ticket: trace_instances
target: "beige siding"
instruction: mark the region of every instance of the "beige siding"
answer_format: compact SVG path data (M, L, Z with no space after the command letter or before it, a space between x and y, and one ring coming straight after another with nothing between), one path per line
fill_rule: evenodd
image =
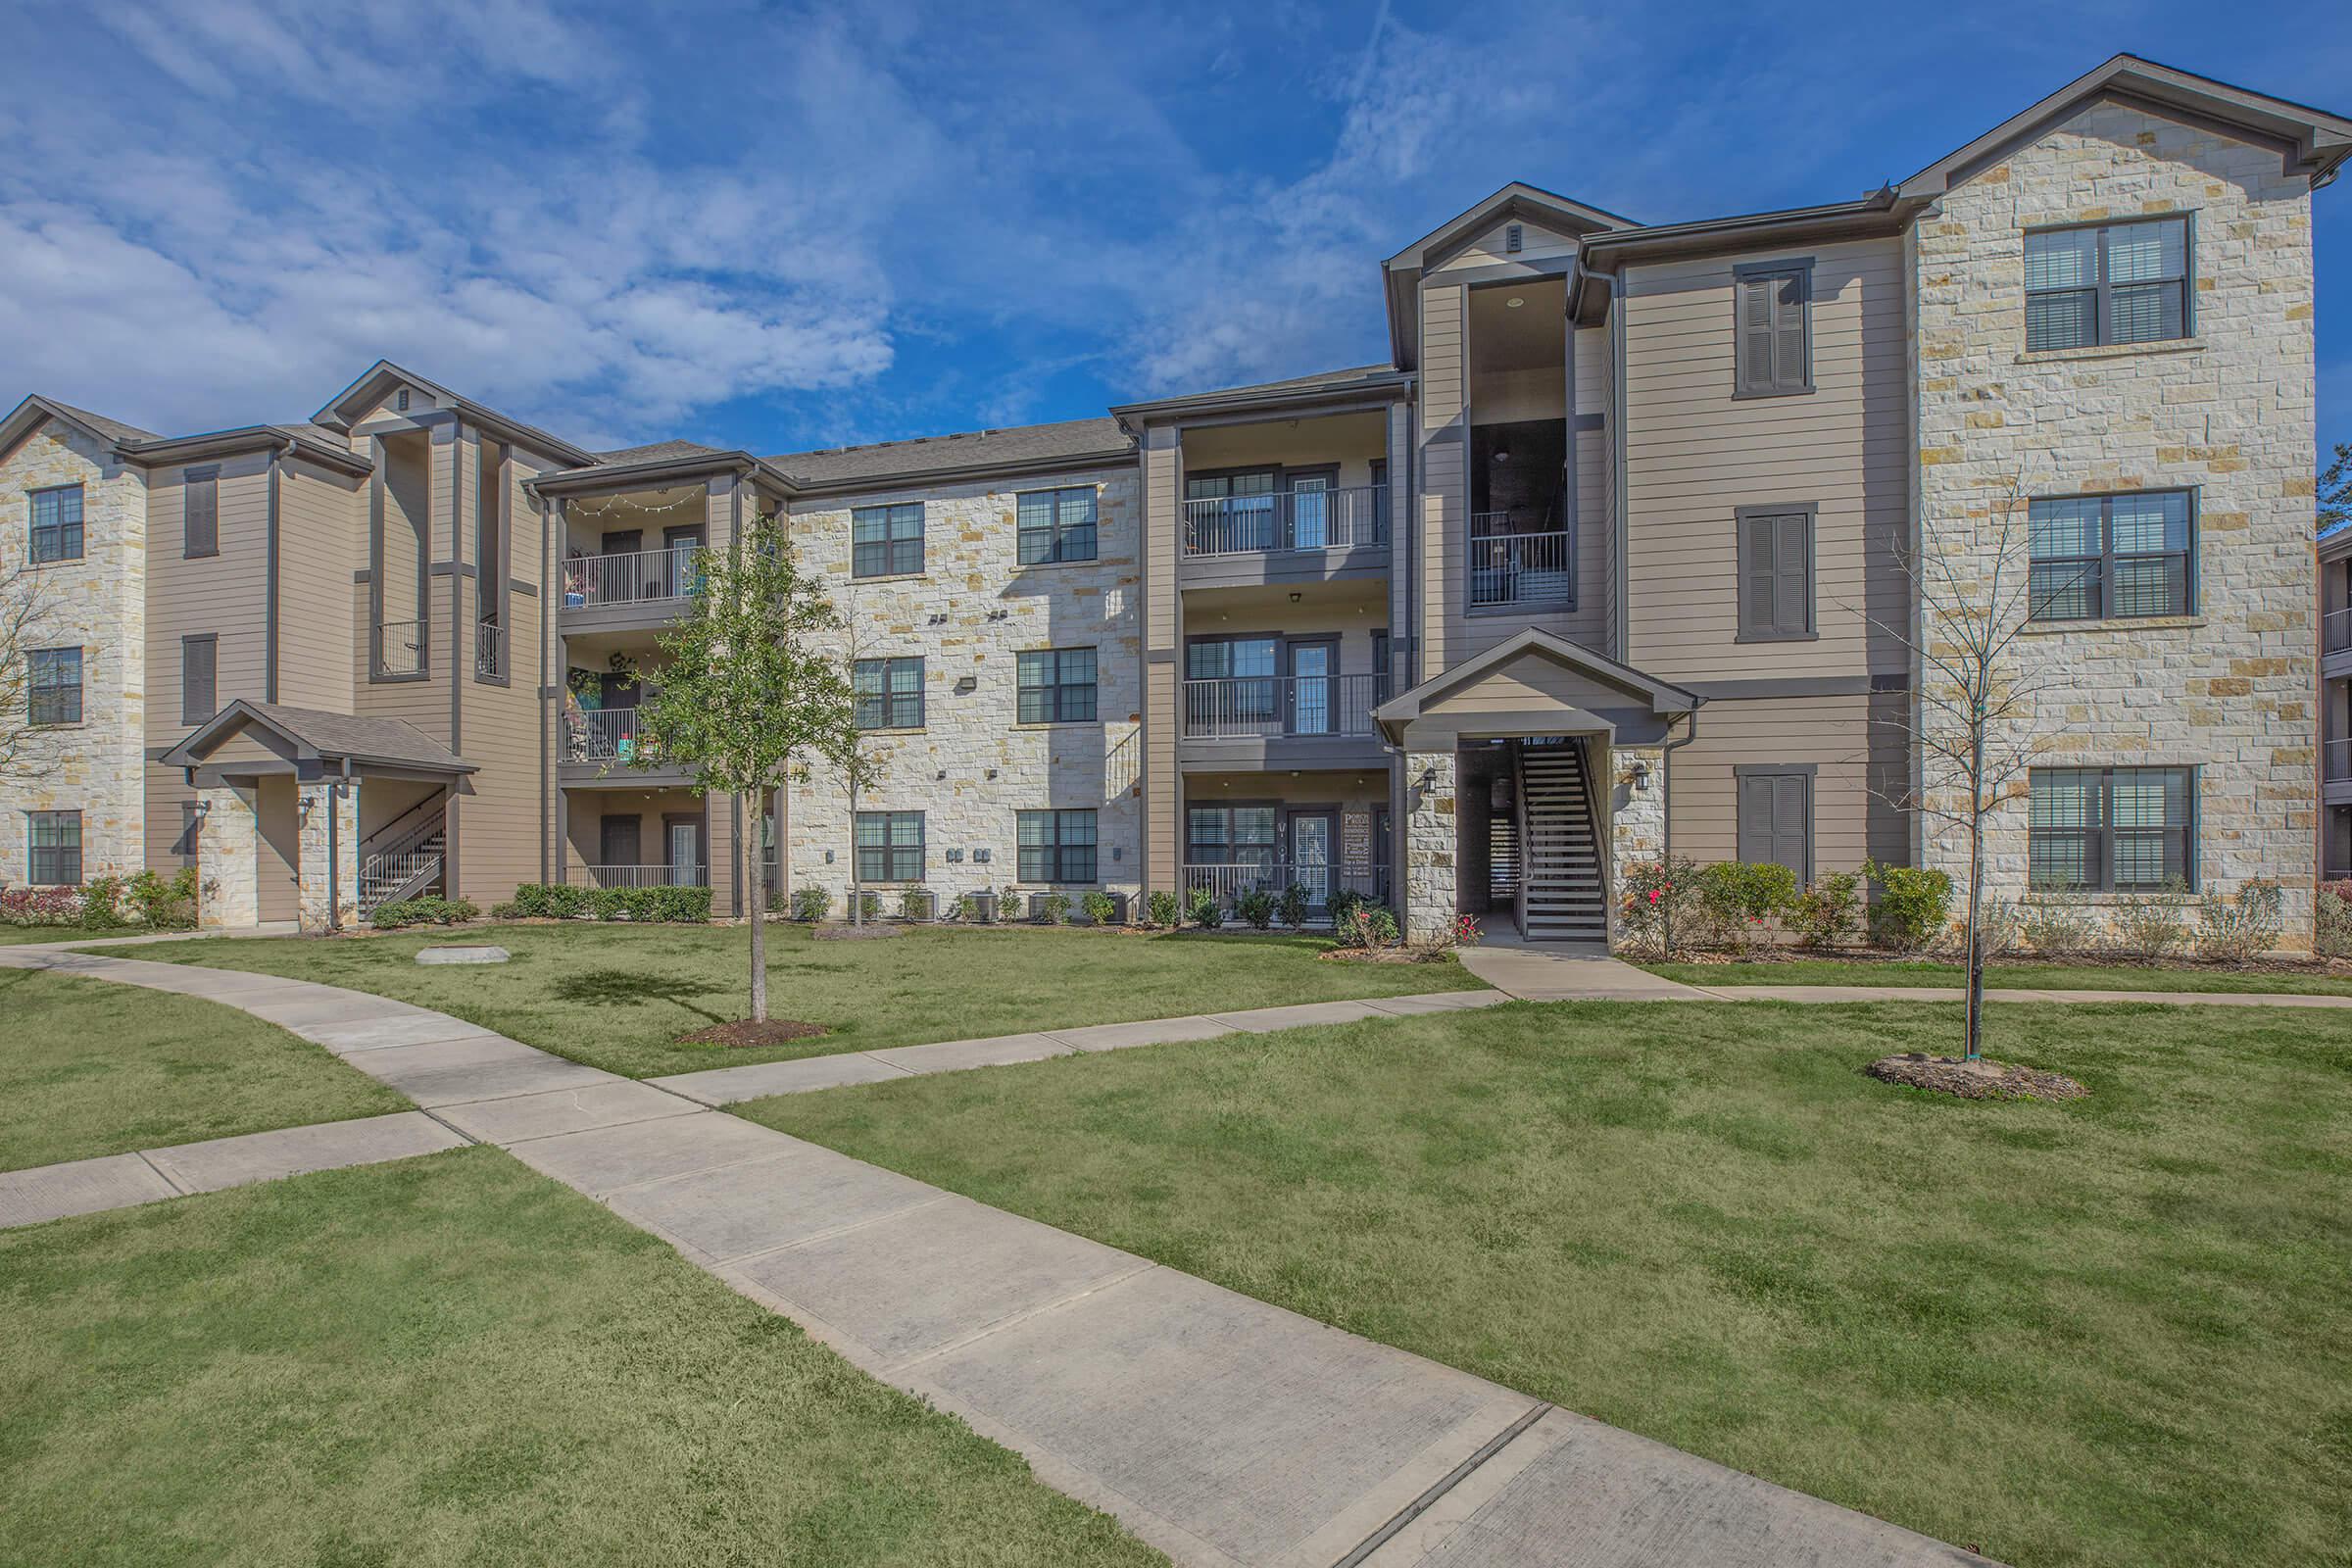
M1851 697L1710 702L1698 713L1696 739L1669 754L1670 819L1674 854L1702 862L1733 859L1738 854L1735 766L1790 763L1816 765L1813 834L1815 870L1825 872L1853 869L1872 854L1900 862L1906 858L1906 827L1892 800L1899 794L1902 748L1899 698Z
M359 633L350 593L354 571L365 564L366 482L296 461L280 464L277 700L291 706L351 712L354 693L350 649Z
M1871 632L1872 617L1900 623L1903 586L1891 550L1907 515L1908 428L1903 270L1899 241L1886 240L1813 247L1812 393L1736 400L1734 265L1780 259L1771 253L1627 269L1628 661L1654 675L1677 680L1901 670L1905 661L1897 639ZM1815 640L1759 645L1738 643L1737 508L1785 503L1818 506L1815 545Z
M1464 357L1465 290L1458 286L1424 288L1422 308L1420 473L1417 491L1420 568L1423 583L1422 633L1425 676L1457 662L1449 630L1458 623L1464 588L1460 564L1465 534L1465 466L1467 461L1466 383Z
M1459 252L1446 260L1433 273L1475 269L1508 263L1523 263L1573 255L1579 246L1576 238L1521 220L1522 248L1517 254L1507 251L1507 221L1497 223Z
M427 574L421 610L416 596L417 564L448 560L452 485L456 483L454 431L444 425L433 430L429 450L421 437L404 437L378 443L385 477L382 578L384 622L426 619L425 680L369 681L368 635L355 637L355 659L359 666L356 710L364 715L402 719L442 742L450 741L450 633L458 578L448 574Z
M197 635L217 635L216 699L220 708L236 699L267 700L268 455L257 451L219 460L217 556L184 559L184 469L156 470L150 482L148 574L147 660L149 675L148 741L150 749L173 745L190 730L182 721L182 638Z
M470 429L458 451L460 536L454 541L462 566L473 568L445 578L459 616L457 751L477 768L456 810L460 833L457 891L482 905L510 898L517 885L539 880L542 813L541 671L539 625L544 601L534 593L510 590L505 597L507 682L482 679L475 670L476 631L486 588L504 571L509 581L538 589L540 525L520 488L519 464L503 461L482 471L483 445ZM514 541L503 562L480 560L479 508L483 505L506 508L505 536ZM447 637L436 637L436 654L447 648Z
M1146 888L1174 888L1183 848L1174 807L1180 798L1177 761L1182 628L1177 581L1181 535L1182 455L1178 430L1162 426L1148 431L1142 445L1144 644L1144 742L1146 750Z
M259 918L264 922L290 921L297 917L299 906L299 825L296 802L298 786L292 774L269 774L258 777L255 799L257 822L256 843Z
M1541 656L1523 656L1423 706L1424 714L1486 712L1554 713L1563 706L1584 710L1623 710L1640 702L1627 694L1570 670Z

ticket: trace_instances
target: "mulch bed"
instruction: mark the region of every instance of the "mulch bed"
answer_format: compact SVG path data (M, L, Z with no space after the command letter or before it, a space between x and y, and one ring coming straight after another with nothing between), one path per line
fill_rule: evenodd
M741 1020L721 1023L673 1036L675 1043L689 1045L711 1045L729 1048L760 1048L777 1046L826 1035L830 1031L824 1026L800 1020L771 1018L763 1022Z
M1378 964L1400 964L1442 962L1451 955L1442 952L1431 952L1401 947L1374 949L1328 949L1316 955L1320 961Z
M2238 974L2289 975L2314 978L2352 978L2352 959L2322 957L2257 957L2238 964L2177 955L2152 963L2142 958L2112 953L2042 956L2023 952L1988 960L1985 970L1987 986L1997 986L2003 970L2013 967L2051 966L2123 969L2150 968L2220 975ZM1883 950L1843 946L1818 949L1780 944L1748 952L1701 950L1678 955L1672 962L1698 964L1765 963L1826 960L1863 964L1936 962L1965 964L1965 956L1927 952L1905 955ZM1640 962L1660 961L1654 953L1626 954Z
M1863 1070L1881 1081L1977 1100L2065 1101L2087 1097L2089 1091L2077 1081L2056 1073L1984 1059L1971 1061L1940 1055L1913 1053L1881 1057Z

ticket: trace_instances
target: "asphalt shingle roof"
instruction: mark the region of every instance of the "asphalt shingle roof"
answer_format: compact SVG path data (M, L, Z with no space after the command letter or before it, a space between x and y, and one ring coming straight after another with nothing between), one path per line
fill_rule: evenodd
M1133 445L1111 417L992 429L774 456L765 460L796 480L816 486L942 469L986 467L1062 459L1120 458L1130 453Z

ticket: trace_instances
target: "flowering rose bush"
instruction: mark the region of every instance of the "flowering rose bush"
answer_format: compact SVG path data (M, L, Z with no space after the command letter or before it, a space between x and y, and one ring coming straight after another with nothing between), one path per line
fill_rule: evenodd
M1696 933L1691 915L1698 883L1697 866L1686 858L1634 862L1620 879L1619 931L1629 943L1664 958L1686 951Z

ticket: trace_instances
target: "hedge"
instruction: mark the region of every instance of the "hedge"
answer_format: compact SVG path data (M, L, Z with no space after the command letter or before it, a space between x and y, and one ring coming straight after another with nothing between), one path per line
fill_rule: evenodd
M713 892L710 887L661 885L644 887L595 888L566 884L527 884L517 888L513 903L514 912L522 917L656 923L707 923L710 917Z
M464 899L451 900L433 897L390 901L375 906L368 916L369 923L379 929L393 929L425 924L446 925L469 921L477 917L479 911L471 902Z

